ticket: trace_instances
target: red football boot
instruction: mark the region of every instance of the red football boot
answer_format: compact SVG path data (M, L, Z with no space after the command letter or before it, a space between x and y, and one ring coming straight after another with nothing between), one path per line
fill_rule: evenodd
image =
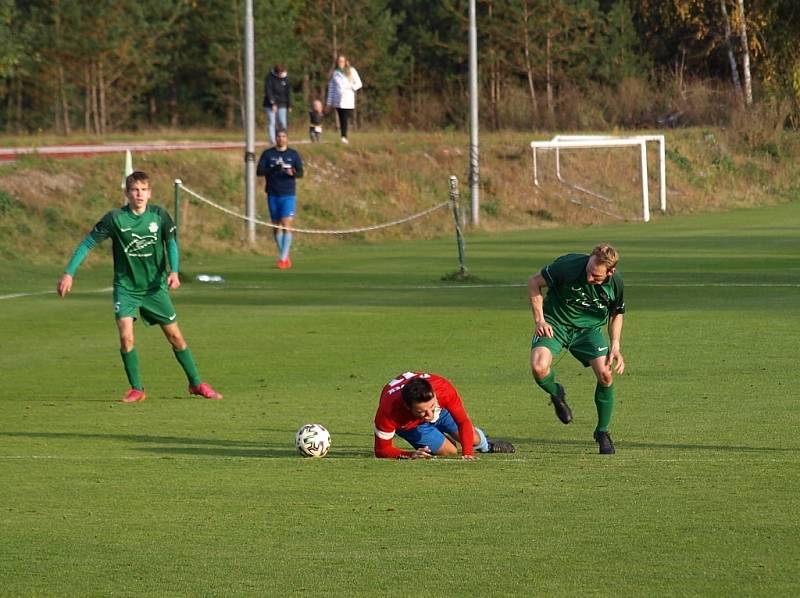
M189 394L194 395L201 396L207 399L218 400L222 399L223 395L214 390L207 382L202 382L195 386L189 384Z

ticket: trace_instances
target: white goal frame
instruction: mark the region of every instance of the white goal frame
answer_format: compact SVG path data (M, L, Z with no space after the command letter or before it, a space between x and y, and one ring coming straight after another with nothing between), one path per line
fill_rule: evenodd
M642 217L644 222L650 222L650 209L647 156L647 142L659 142L659 183L660 209L662 213L666 213L666 174L665 141L664 135L646 135L624 136L600 135L556 135L549 141L535 141L531 142L533 158L533 172L534 184L541 189L538 176L537 149L544 149L555 150L555 163L557 180L562 184L581 192L598 198L609 203L614 203L610 198L581 186L570 182L565 179L561 171L560 150L565 149L625 147L639 147L640 157L642 197Z

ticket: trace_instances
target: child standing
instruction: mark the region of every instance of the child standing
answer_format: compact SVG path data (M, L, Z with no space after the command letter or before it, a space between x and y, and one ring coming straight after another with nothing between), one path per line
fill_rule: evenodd
M311 105L311 109L309 113L309 130L310 142L315 143L321 141L323 114L323 106L321 100L314 100Z

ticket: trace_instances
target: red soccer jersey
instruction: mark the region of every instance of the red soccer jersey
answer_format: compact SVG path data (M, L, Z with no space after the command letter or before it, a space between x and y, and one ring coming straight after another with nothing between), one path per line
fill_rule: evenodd
M448 380L438 375L419 372L406 372L393 379L383 388L374 422L375 441L374 446L375 457L386 458L408 457L413 455L413 451L404 451L393 446L392 441L396 431L413 429L426 421L424 419L416 418L407 407L402 399L402 388L411 380L418 377L427 379L434 390L439 407L448 410L458 426L460 439L467 439L466 443L461 440L463 456L473 455L474 427L464 407L458 392Z

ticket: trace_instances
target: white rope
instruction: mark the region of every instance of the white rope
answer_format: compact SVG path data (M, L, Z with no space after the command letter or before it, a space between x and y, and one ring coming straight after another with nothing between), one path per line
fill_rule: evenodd
M414 220L426 215L448 205L450 200L445 201L432 207L418 213L396 220L380 224L365 227L337 230L315 229L306 229L287 227L282 227L278 225L255 218L251 219L235 211L220 205L215 202L204 197L183 185L180 185L180 188L199 200L211 206L228 214L246 221L252 221L256 224L276 229L280 228L292 232L312 234L348 234L364 232L386 228Z

